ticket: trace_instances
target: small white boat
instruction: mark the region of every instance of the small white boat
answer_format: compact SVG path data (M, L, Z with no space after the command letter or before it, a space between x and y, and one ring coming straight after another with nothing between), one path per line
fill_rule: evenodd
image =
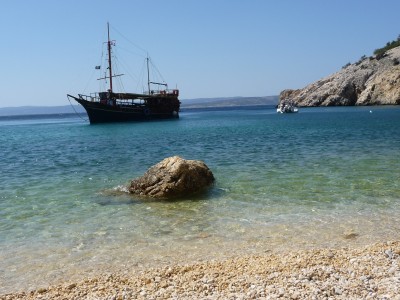
M297 113L298 111L298 109L295 104L292 100L285 99L280 102L277 107L277 113Z

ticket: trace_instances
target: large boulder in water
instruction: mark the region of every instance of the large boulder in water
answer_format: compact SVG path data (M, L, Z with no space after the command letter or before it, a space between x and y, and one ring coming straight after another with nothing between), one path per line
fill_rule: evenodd
M214 176L204 162L195 160L185 160L178 156L174 156L165 159L159 163L153 166L141 177L132 180L128 191L133 194L155 198L171 199L180 197L199 192L209 186L214 182Z

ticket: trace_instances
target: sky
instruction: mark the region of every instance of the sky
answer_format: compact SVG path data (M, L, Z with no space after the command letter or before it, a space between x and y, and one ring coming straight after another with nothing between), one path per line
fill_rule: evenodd
M0 32L1 36L0 53L0 107L69 105L66 94L98 92L101 73L96 73L95 66L103 63L102 50L107 37L107 22L110 23L111 38L115 41L115 54L128 54L128 58L117 62L128 62L122 66L124 92L141 92L138 76L147 53L171 89L179 87L181 99L247 96L266 96L277 95L284 89L297 89L340 70L347 62L357 62L362 55L372 56L374 50L397 38L400 34L399 18L400 0L230 0L73 0L65 1L43 0L2 0L1 5Z

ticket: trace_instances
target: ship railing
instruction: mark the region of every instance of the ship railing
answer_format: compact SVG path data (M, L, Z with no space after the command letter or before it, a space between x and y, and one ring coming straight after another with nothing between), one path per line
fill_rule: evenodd
M79 94L79 97L87 101L94 102L98 102L100 101L100 97L99 97L98 93L91 93L88 95Z
M150 91L150 95L179 95L179 90L177 89L154 89ZM148 91L147 94L149 94Z

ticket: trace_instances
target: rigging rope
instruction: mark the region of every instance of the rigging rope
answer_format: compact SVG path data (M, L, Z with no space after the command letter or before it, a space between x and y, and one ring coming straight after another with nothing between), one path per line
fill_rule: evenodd
M148 51L138 45L134 43L131 41L120 32L114 27L111 25L110 27L115 31L122 37L127 41L133 45L137 48L144 52L144 53L148 53L146 52Z
M96 71L97 70L93 70L91 75L84 89L83 90L83 94L86 94L86 90L88 89L90 83L91 83L94 76L94 74Z
M144 76L146 68L146 61L144 60L142 65L141 70L139 74L139 78L141 78L141 80L137 80L137 84L136 89L139 90L139 85L141 85L141 90L144 91L145 91L145 81ZM147 85L147 82L146 83Z
M165 83L166 82L163 77L161 73L158 69L153 62L151 58L149 58L150 64L152 66L153 70L155 70L156 71L158 76L160 76L161 80L161 81Z
M75 109L75 108L71 102L69 96L67 95L68 100L74 111L77 116L83 120L83 121L88 122L88 119L86 119L81 116L80 115Z
M144 92L148 90L148 86L147 77L145 74L145 63L142 65L142 69L138 75L131 72L134 68L130 67L130 64L126 63L122 56L117 55L119 51L118 49L137 56L145 57L145 62L148 58L150 67L151 75L153 81L158 82L166 83L166 82L161 73L155 65L152 60L149 56L147 50L136 44L130 40L123 34L110 24L110 28L126 41L142 52L142 55L136 51L131 51L120 46L116 47L113 43L112 53L113 61L114 61L113 68L113 75L118 73L120 67L124 72L127 75L131 78L133 82L137 82L137 86L136 88L138 91L141 85ZM109 76L105 72L104 80L100 80L99 85L99 90L106 89L109 84ZM124 84L122 78L116 77L115 82L118 88L125 90ZM101 67L103 70L104 64L103 57L106 49L103 46L102 49ZM107 43L103 43L103 45L107 46ZM106 64L107 67L107 61Z

